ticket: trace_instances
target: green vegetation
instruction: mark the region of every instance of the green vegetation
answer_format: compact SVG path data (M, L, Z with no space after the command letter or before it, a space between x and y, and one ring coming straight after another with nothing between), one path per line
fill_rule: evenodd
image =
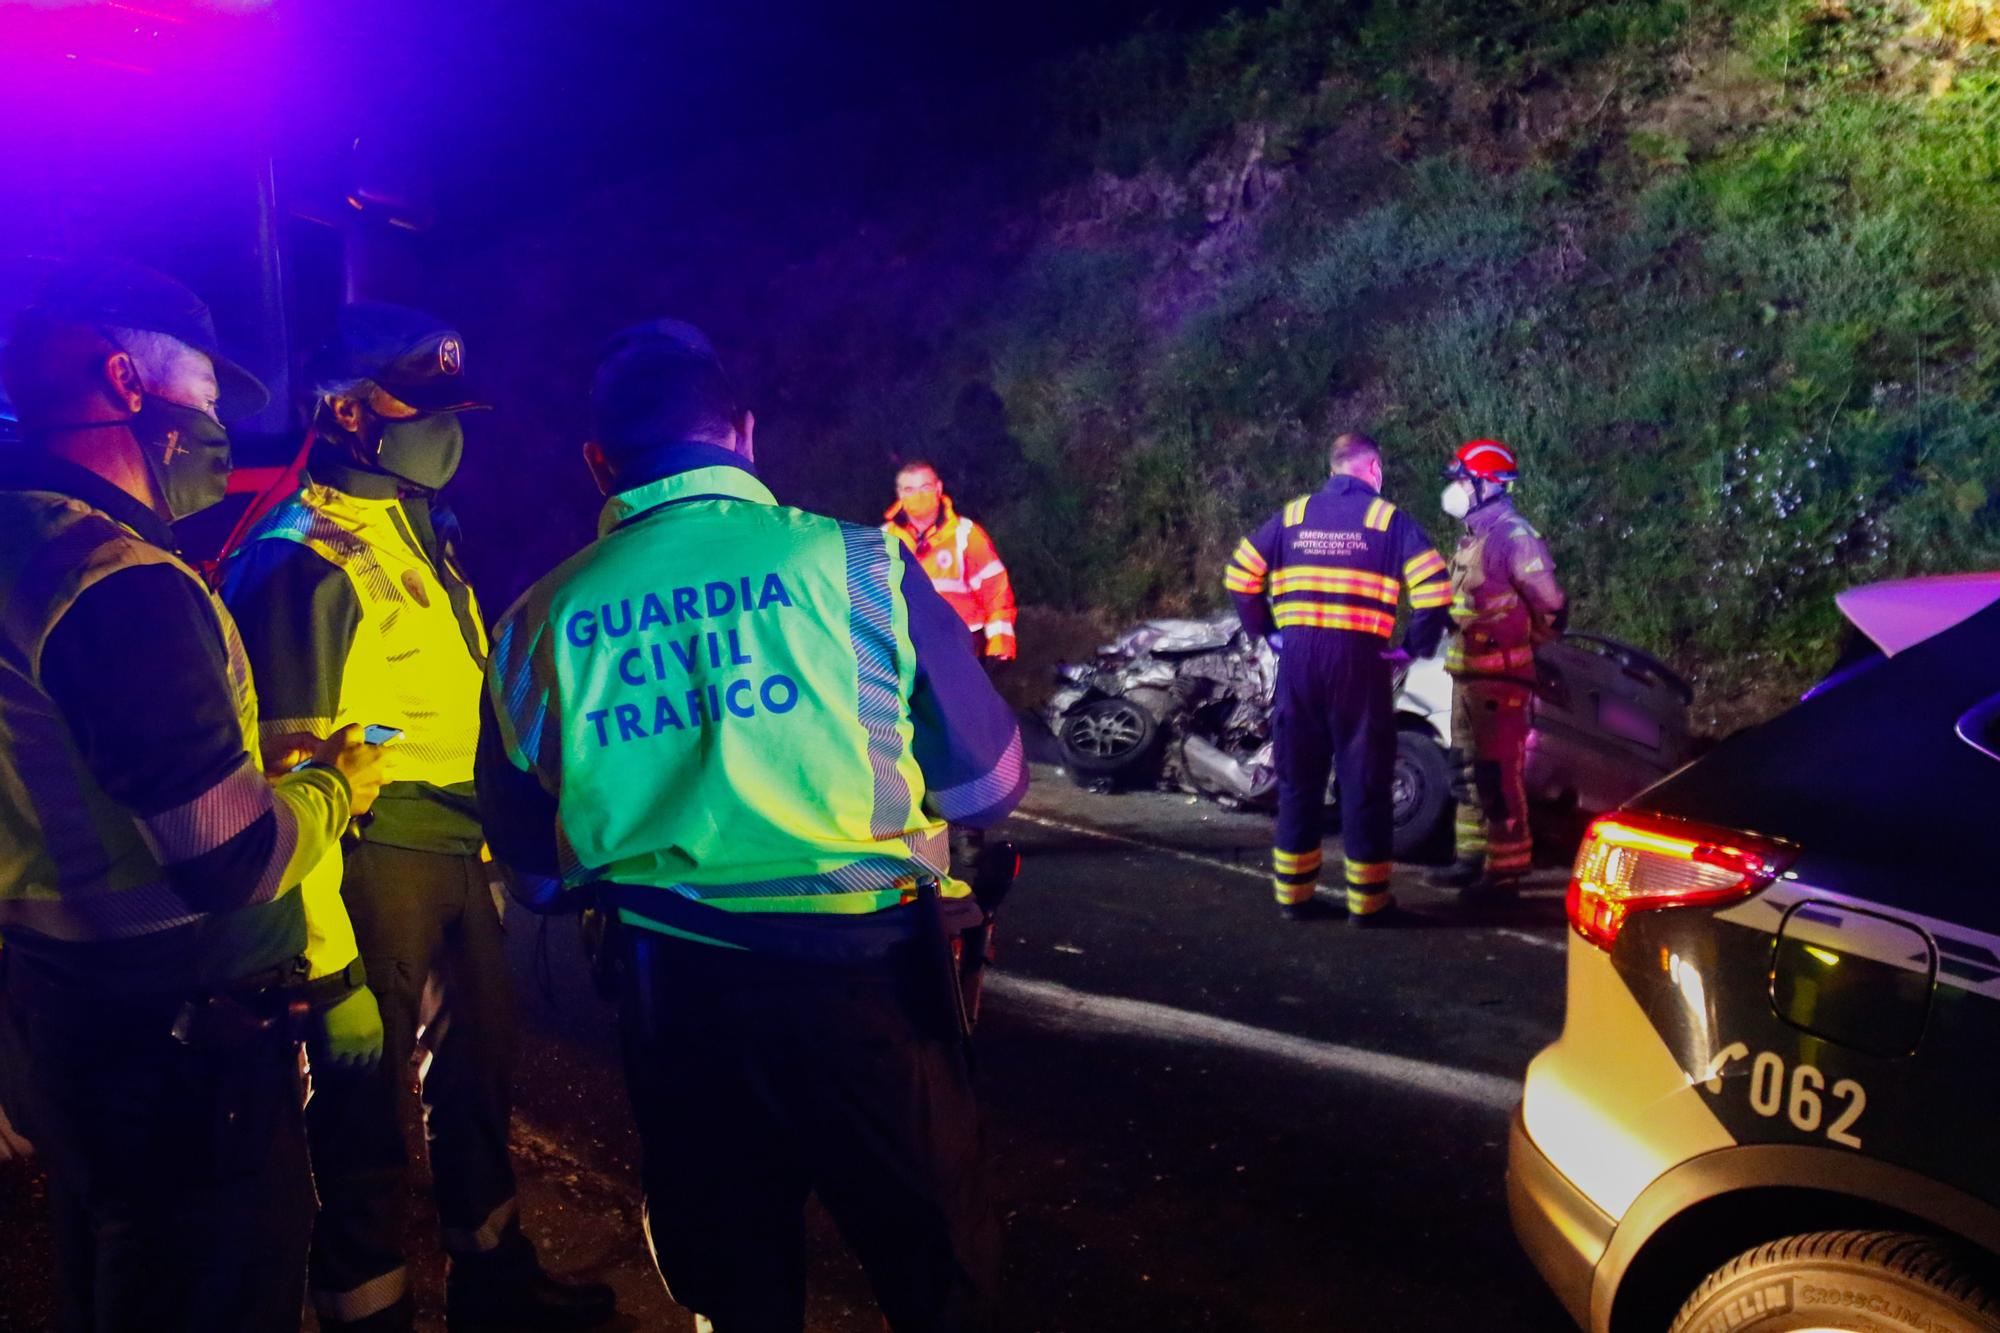
M1046 480L992 517L1032 598L1129 614L1220 605L1220 562L1239 534L1322 473L1320 445L1336 429L1372 428L1392 450L1391 490L1445 542L1451 535L1434 502L1436 465L1465 437L1500 436L1526 457L1522 505L1549 533L1585 625L1662 650L1699 679L1708 722L1725 725L1770 710L1826 665L1841 634L1830 594L1849 584L1909 572L1995 566L2000 552L2000 17L1992 0L1656 0L1608 5L1572 0L1439 0L1361 5L1290 0L1194 34L1150 33L1062 68L1050 82L1052 132L1074 180L1043 211L1055 220L955 360L982 359L1026 454Z

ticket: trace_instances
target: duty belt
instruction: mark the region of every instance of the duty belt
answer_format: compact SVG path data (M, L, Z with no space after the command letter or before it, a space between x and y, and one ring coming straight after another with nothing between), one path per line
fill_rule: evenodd
M721 946L794 961L836 967L868 967L890 962L896 950L916 938L915 921L899 908L863 915L794 913L732 912L700 904L663 887L603 882L591 887L597 904L666 928L668 933L690 935Z

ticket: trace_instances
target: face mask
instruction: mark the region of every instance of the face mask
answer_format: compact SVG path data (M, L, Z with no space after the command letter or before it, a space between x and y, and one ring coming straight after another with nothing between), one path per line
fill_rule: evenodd
M1443 490L1440 501L1442 509L1449 517L1462 520L1469 514L1471 507L1471 495L1468 486L1464 482L1455 481L1448 484Z
M941 497L936 490L926 490L912 493L902 498L902 504L906 513L915 523L922 524L927 523L936 516L941 507Z
M231 443L226 429L204 411L145 393L138 413L131 421L131 429L172 520L178 521L224 500L232 467Z
M460 463L463 450L462 427L455 413L440 413L386 421L376 449L376 467L426 490L437 491L452 479Z

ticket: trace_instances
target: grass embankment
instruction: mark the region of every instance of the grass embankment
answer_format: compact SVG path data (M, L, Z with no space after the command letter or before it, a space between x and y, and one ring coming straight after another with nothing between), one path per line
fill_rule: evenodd
M1778 705L1827 662L1841 633L1830 595L1844 585L1908 572L1995 566L2000 552L2000 92L2000 3L1437 1L1366 6L1296 0L1192 34L1151 33L1067 64L1049 78L1052 135L1072 183L1050 195L1028 262L940 365L940 421L967 364L984 365L1037 482L984 509L1034 600L1125 614L1191 611L1221 604L1220 564L1239 534L1321 472L1319 444L1336 429L1372 428L1394 452L1390 487L1444 544L1452 534L1435 505L1435 467L1462 438L1498 435L1526 457L1522 503L1551 537L1583 625L1663 651L1697 677L1711 726L1744 721Z

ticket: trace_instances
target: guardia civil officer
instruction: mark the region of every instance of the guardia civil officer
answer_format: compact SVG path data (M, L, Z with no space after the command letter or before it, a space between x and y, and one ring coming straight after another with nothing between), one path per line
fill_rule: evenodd
M308 1118L321 1204L311 1261L311 1296L325 1330L408 1330L414 1317L400 1226L407 1068L420 1025L427 1031L422 1093L434 1190L449 1263L446 1310L453 1327L573 1328L597 1325L613 1313L609 1287L561 1283L545 1274L521 1228L508 1143L516 1025L497 900L491 889L473 777L479 698L487 645L480 607L461 566L456 526L436 496L458 469L464 443L458 413L478 405L465 387L463 338L436 317L390 304L353 304L340 311L335 333L306 363L314 398L307 471L299 490L260 518L225 564L223 588L265 692L266 746L279 749L357 723L396 728L381 798L346 850L343 888L368 978L381 1003L387 1055L379 1069L319 1080Z
M1532 842L1524 777L1537 644L1561 634L1567 619L1567 601L1545 541L1512 504L1511 491L1520 474L1515 451L1496 440L1466 442L1446 467L1442 508L1466 528L1450 562L1452 632L1445 665L1453 677L1452 743L1455 757L1464 765L1455 829L1455 864L1431 877L1433 883L1476 896L1514 891L1531 866Z
M1345 434L1329 447L1330 479L1321 491L1293 500L1236 548L1224 577L1248 632L1267 638L1280 653L1274 721L1280 804L1273 849L1273 882L1280 909L1294 919L1309 915L1321 870L1322 818L1329 774L1337 773L1345 856L1346 911L1357 923L1380 924L1392 909L1392 778L1395 742L1392 693L1393 661L1431 654L1443 632L1450 593L1444 561L1416 522L1380 495L1383 462L1377 444L1365 435ZM1415 613L1399 650L1390 650L1398 606L1405 592Z
M496 854L525 873L551 877L545 909L588 898L615 915L627 1079L643 1142L647 1237L672 1297L728 1333L801 1328L804 1308L803 1203L816 1191L857 1253L894 1330L974 1328L995 1281L998 1231L989 1203L947 936L981 919L967 886L948 876L945 820L990 826L1016 805L1027 784L1018 729L976 660L963 625L895 535L779 505L755 472L752 427L705 337L688 325L662 321L629 329L611 344L594 379L588 463L607 499L598 540L536 584L496 626L477 784Z
M56 1223L60 1326L67 1330L296 1330L312 1211L294 1017L310 1009L315 1067L365 1063L381 1051L374 1001L347 966L354 954L337 897L337 838L353 816L367 814L380 782L380 755L350 728L312 746L302 766L267 782L257 737L258 697L232 620L178 553L170 524L222 499L232 460L223 420L253 412L266 396L255 380L221 355L207 307L179 282L133 264L95 263L65 268L13 326L3 371L23 432L0 466L0 952L7 1001L0 1013L0 1096L47 1163Z

